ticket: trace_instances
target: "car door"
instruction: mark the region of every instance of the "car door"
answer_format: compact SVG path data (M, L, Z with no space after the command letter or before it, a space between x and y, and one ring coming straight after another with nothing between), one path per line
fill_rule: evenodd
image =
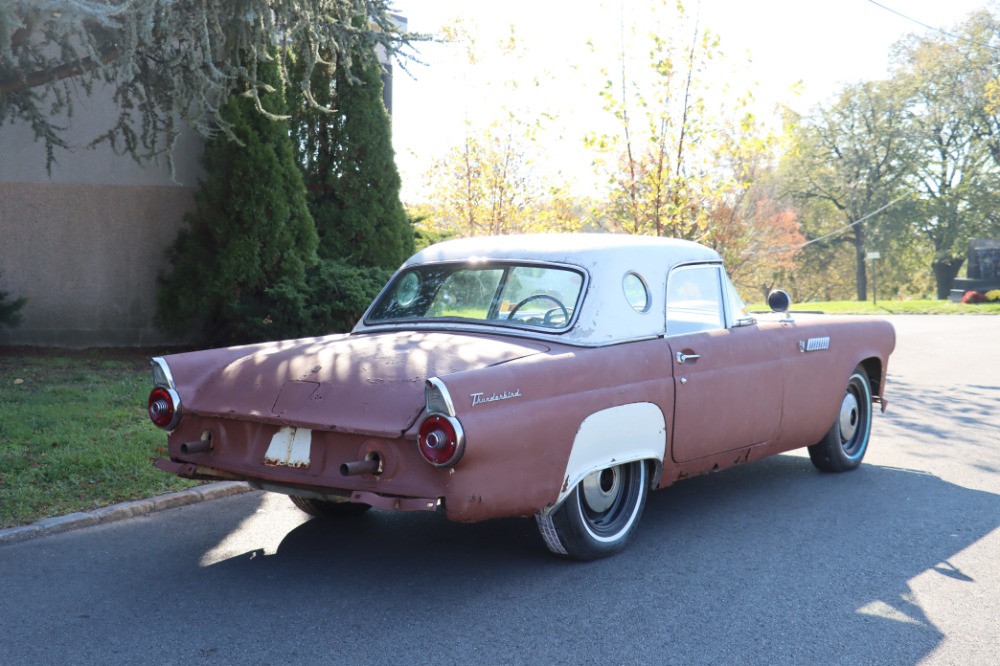
M769 344L751 318L741 319L733 311L734 292L720 264L704 264L674 268L667 280L667 341L672 360L675 395L673 419L672 457L675 462L686 462L766 442L775 436L779 428L782 397L781 364L777 363L775 347Z

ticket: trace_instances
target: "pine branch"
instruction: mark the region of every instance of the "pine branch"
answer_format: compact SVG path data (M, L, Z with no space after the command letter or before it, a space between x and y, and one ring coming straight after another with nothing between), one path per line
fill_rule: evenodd
M19 92L23 90L51 84L71 77L89 73L116 60L120 54L116 46L103 48L98 59L88 57L73 63L66 63L48 69L0 79L0 96Z

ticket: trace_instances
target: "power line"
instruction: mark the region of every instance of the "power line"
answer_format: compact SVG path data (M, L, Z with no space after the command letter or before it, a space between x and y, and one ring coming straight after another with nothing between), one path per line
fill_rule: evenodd
M800 249L809 245L839 234L854 226L855 226L887 209L907 197L909 195L904 195L897 198L874 211L844 226L814 239L810 240L795 247L795 249Z
M1000 51L1000 48L987 44L966 38L962 36L925 23L899 11L874 0L868 0L869 3L924 28L938 33L948 37L990 50Z
M802 249L807 246L840 234L849 229L871 218L899 202L910 195L902 195L879 208L848 224L834 230L816 238L797 245L792 245L775 248L765 251L762 254L768 255Z

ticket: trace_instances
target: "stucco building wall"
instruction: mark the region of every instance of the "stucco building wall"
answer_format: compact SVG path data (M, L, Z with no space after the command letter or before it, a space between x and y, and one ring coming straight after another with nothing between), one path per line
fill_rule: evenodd
M172 180L167 163L138 166L131 158L117 155L106 146L95 149L58 150L51 175L46 172L44 144L35 142L29 127L8 124L0 127L0 289L27 299L18 328L0 327L0 345L34 345L70 347L155 345L170 342L153 327L157 273L168 268L165 252L181 227L184 212L193 208L193 189L198 181L201 140L192 134L184 137L175 151L175 176ZM100 94L77 101L70 140L81 146L104 130L116 112L107 97Z
M48 174L44 144L36 142L28 125L0 124L0 289L27 299L18 328L0 327L0 345L35 345L68 347L121 346L152 346L173 342L153 327L157 274L170 269L165 252L182 227L184 213L194 208L193 195L201 173L199 162L204 142L192 132L183 135L173 153L174 175L166 163L137 165L131 158L115 154L106 144L93 150L83 147L106 131L120 110L111 102L111 91L96 85L93 95L76 99L73 118L62 122L72 127L66 138L74 150L55 150L57 162ZM382 60L388 71L384 79L384 102L391 112L391 64ZM407 30L406 18L393 15L401 30Z

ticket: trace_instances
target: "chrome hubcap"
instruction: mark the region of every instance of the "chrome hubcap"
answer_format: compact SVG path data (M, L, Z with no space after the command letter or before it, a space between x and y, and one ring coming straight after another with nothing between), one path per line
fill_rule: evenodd
M840 409L840 432L842 442L848 442L852 440L856 432L859 425L859 406L858 401L854 393L849 391L845 396Z
M596 513L602 513L608 510L614 503L621 491L622 485L618 466L595 472L585 477L582 483L584 500L589 510Z

